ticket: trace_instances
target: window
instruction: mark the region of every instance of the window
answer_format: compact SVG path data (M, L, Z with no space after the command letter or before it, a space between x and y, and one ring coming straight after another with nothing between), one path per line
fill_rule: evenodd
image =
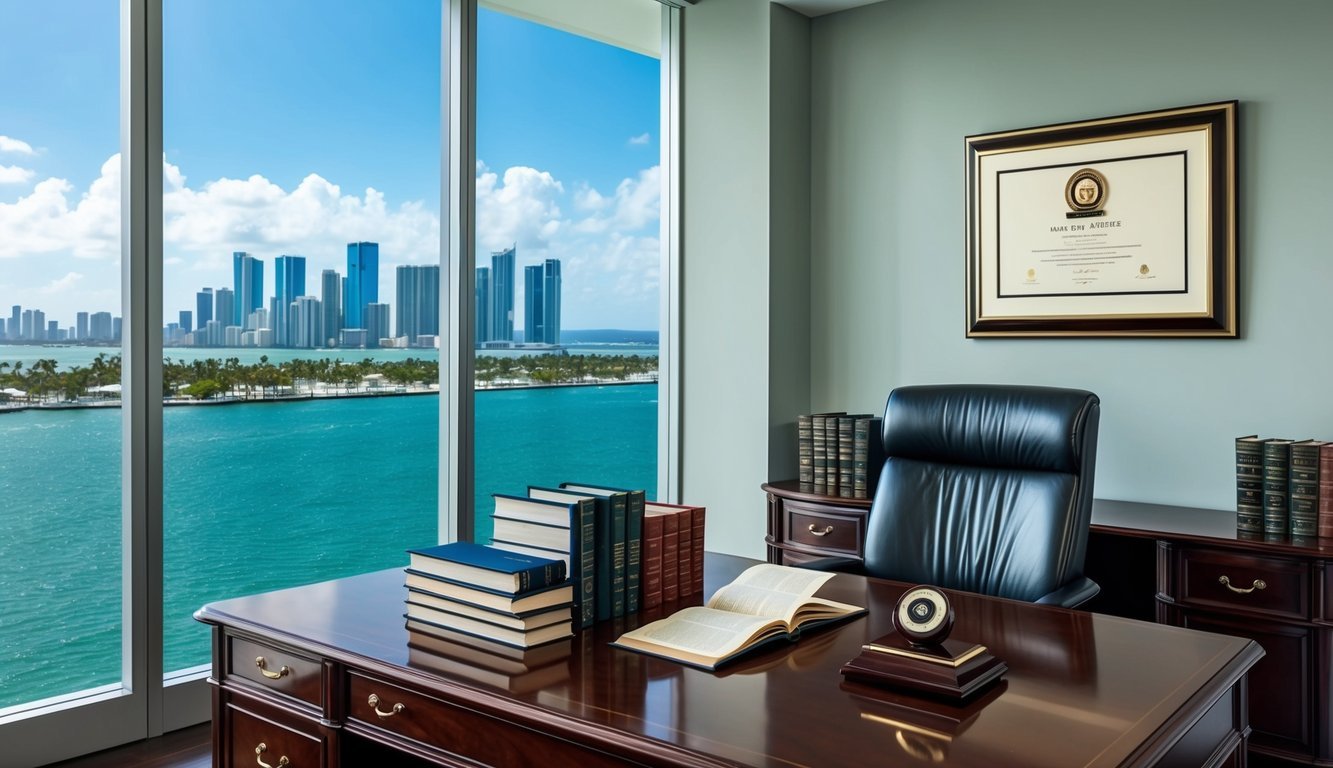
M661 161L662 9L652 0L585 2L556 6L517 2L488 3L477 15L474 324L475 415L474 540L489 542L493 492L525 495L527 485L553 486L569 481L646 489L650 499L657 497L660 309L662 304Z

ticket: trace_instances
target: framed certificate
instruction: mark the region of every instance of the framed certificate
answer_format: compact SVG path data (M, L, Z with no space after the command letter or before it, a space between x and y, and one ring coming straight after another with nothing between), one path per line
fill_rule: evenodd
M1236 240L1237 103L1232 101L967 137L967 336L1137 336L1142 337L1237 336Z

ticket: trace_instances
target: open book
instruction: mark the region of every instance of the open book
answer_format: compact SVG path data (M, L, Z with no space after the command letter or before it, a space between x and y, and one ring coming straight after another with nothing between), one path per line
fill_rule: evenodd
M732 582L717 591L704 607L687 607L669 616L622 635L613 645L671 659L710 670L767 642L780 639L795 640L803 630L865 613L864 608L815 597L814 593L835 574L761 563L746 570Z

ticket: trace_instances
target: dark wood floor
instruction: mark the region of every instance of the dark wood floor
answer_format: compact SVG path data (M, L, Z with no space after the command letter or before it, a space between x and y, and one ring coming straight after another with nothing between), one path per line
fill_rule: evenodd
M148 768L209 768L211 764L211 727L207 722L200 725L172 732L159 737L138 742L125 746L54 764L50 768Z

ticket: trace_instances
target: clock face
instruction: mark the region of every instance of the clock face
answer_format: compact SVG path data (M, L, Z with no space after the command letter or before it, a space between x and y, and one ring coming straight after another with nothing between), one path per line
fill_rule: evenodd
M895 627L913 643L922 644L938 643L946 638L952 628L953 612L946 597L936 588L920 585L909 590L899 599L893 616Z

